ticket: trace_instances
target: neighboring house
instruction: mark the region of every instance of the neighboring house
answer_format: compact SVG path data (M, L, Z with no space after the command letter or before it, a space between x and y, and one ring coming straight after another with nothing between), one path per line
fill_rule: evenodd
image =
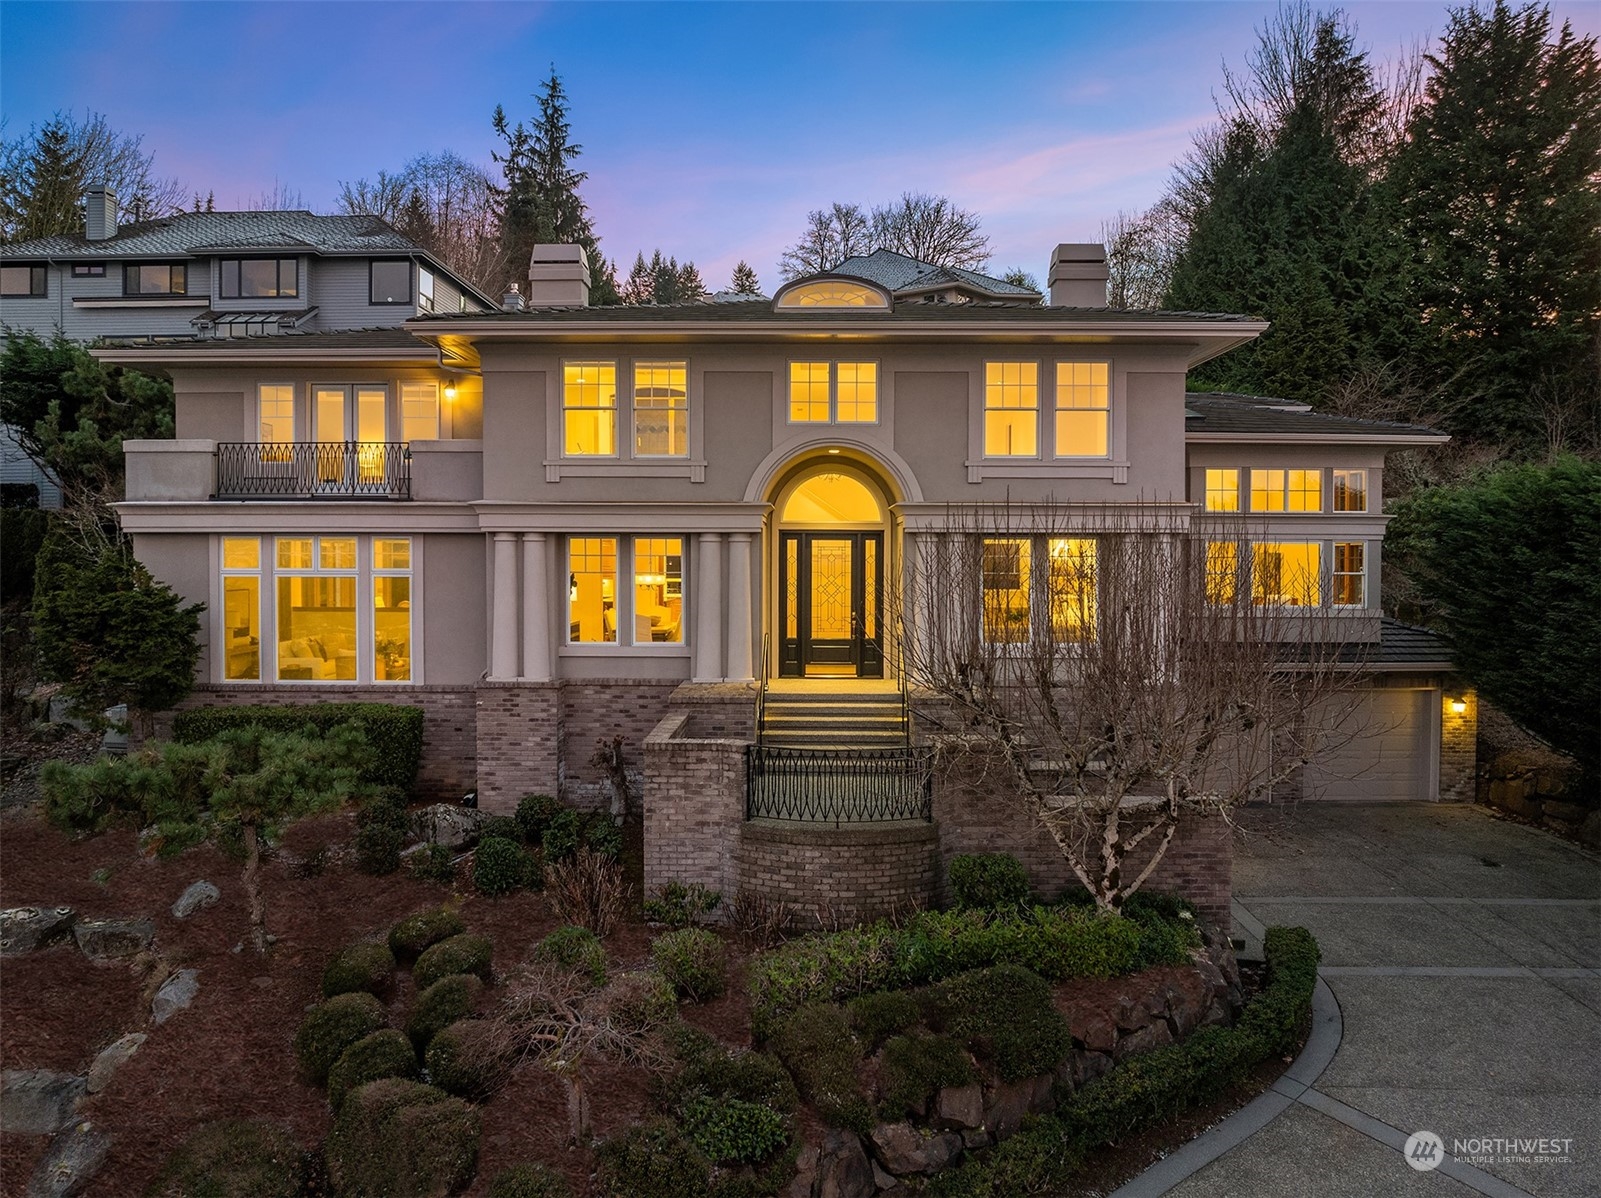
M1449 662L1435 640L1380 619L1378 588L1385 453L1444 439L1427 429L1331 416L1271 400L1185 392L1187 370L1258 336L1266 325L1239 316L1107 310L1101 246L1058 246L1050 268L1050 300L972 272L930 269L881 252L783 286L772 300L665 307L588 308L588 268L578 247L538 247L527 292L495 312L420 315L402 328L104 348L99 356L173 379L178 439L129 443L124 526L152 572L207 608L197 703L369 698L420 704L428 713L424 788L440 794L476 789L482 805L499 811L540 790L589 806L606 801L609 773L592 759L597 741L621 736L628 766L646 776L647 880L702 880L723 890L804 885L826 875L828 902L856 884L914 902L930 898L928 860L979 843L935 794L934 822L772 834L747 788L745 748L758 722L792 744L905 744L905 709L885 626L897 583L948 525L952 509L1050 501L1140 513L1154 505L1198 522L1238 513L1267 528L1264 550L1315 578L1319 603L1344 607L1378 667L1365 734L1307 781L1308 798L1428 798L1461 793L1472 777L1470 699L1448 688ZM1227 863L1227 837L1177 860ZM1012 844L989 826L985 847ZM772 863L805 859L800 875Z

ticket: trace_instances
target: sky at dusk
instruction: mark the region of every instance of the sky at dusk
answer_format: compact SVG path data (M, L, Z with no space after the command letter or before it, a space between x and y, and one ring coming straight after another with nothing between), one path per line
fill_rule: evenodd
M534 112L532 94L553 63L570 94L573 134L590 177L583 190L604 250L626 269L638 249L695 260L710 286L724 286L736 260L749 259L770 291L780 251L802 231L806 211L842 199L870 206L911 190L944 194L982 215L997 271L1021 266L1041 278L1056 242L1097 240L1103 218L1152 203L1195 130L1212 119L1224 61L1240 67L1273 3L658 3L160 3L26 3L0 2L0 110L10 139L59 110L101 111L118 130L143 134L157 171L233 209L282 183L319 211L333 211L339 182L397 170L415 154L448 149L490 167L496 103L518 120ZM1362 45L1379 61L1439 36L1449 20L1444 3L1348 3ZM1601 31L1601 4L1553 3L1552 13L1584 35Z

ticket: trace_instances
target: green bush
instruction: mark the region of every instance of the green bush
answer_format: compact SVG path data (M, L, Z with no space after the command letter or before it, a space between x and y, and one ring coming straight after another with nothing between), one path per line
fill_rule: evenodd
M490 1021L465 1019L449 1025L433 1036L426 1049L425 1063L430 1083L460 1097L478 1100L488 1096L504 1080L505 1064L499 1031Z
M517 1164L501 1170L490 1183L486 1198L572 1198L572 1191L563 1175L542 1164Z
M495 815L484 819L478 829L478 840L493 838L505 839L521 845L525 839L522 827L514 817Z
M704 1155L672 1123L658 1121L632 1127L598 1146L597 1192L605 1198L705 1198L710 1191L710 1166Z
M801 1097L826 1121L864 1134L874 1123L871 1107L862 1091L859 1075L861 1051L841 1009L834 1005L816 1004L799 1009L781 1019L774 1029L769 1045L789 1072Z
M546 823L541 835L541 842L545 863L551 865L567 860L575 854L582 843L582 822L578 812L564 807L551 816Z
M514 841L498 837L480 838L473 856L472 874L474 886L484 895L494 897L509 893L525 886L531 876L532 861L520 845Z
M534 946L534 959L551 962L562 967L586 974L594 987L599 988L607 981L607 961L605 951L599 939L588 929L574 925L565 925L555 929Z
M541 844L545 829L559 812L563 809L558 800L551 796L543 794L529 794L519 800L514 817L522 832L522 839L529 844Z
M435 944L465 931L464 923L455 912L447 908L436 908L411 914L397 922L388 934L388 945L395 958L403 962L413 961L424 951Z
M964 1044L950 1036L934 1035L897 1035L884 1044L881 1062L880 1083L884 1098L880 1113L886 1120L898 1120L909 1114L925 1114L929 1099L939 1090L948 1086L965 1086L976 1078Z
M416 1078L418 1071L417 1056L408 1038L398 1031L386 1028L368 1035L347 1048L328 1072L328 1095L331 1106L337 1112L348 1094L361 1085L384 1078Z
M322 991L325 998L331 998L341 994L363 991L375 994L384 994L392 983L396 964L394 956L386 943L367 941L349 946L333 958L325 968L322 979Z
M1018 906L1028 903L1030 896L1029 879L1025 868L1016 858L1004 853L962 854L952 857L949 868L949 880L954 900L959 907L992 909Z
M662 924L671 929L685 928L698 921L699 917L714 910L722 902L720 893L696 882L687 886L673 880L659 888L657 897L643 902L643 914L646 922Z
M607 812L593 812L584 820L582 834L583 846L613 862L620 857L623 845L621 829Z
M930 1022L964 1039L975 1054L991 1062L1000 1079L1008 1082L1052 1072L1071 1049L1071 1035L1065 1020L1054 1006L1050 986L1041 977L1019 966L1003 965L959 975L936 986L929 994Z
M401 1079L383 1079L363 1086L350 1093L341 1107L325 1149L330 1179L341 1198L395 1198L399 1195L449 1194L468 1186L476 1169L481 1123L477 1112L463 1101L433 1087Z
M388 825L375 823L357 829L355 840L355 853L357 868L363 873L373 876L387 876L399 869L401 853L405 839L405 832Z
M44 540L48 522L48 513L38 508L0 507L0 543L6 547L0 558L0 601L10 602L16 600L26 603L31 601L34 589L35 561Z
M914 996L902 991L884 991L859 996L846 1004L846 1012L853 1028L861 1038L868 1053L875 1052L889 1038L913 1027L921 1020L921 1009Z
M1052 1118L1026 1118L1020 1131L980 1158L969 1156L960 1167L935 1175L924 1192L927 1198L1018 1198L1061 1194L1084 1155L1063 1132L1062 1125Z
M698 1149L713 1163L759 1163L789 1143L789 1129L785 1116L763 1105L734 1098L715 1098L701 1095L687 1102L682 1120L683 1131Z
M287 1129L261 1120L230 1120L206 1125L191 1135L169 1156L146 1192L148 1198L299 1198L306 1180L302 1147Z
M440 882L448 885L454 882L456 874L455 852L444 844L426 843L408 857L408 867L411 877L420 881Z
M686 1064L674 1083L675 1105L681 1105L695 1095L736 1099L765 1106L784 1113L793 1112L798 1102L795 1085L782 1063L768 1054L750 1051L733 1053L725 1051L713 1041L706 1051L695 1054Z
M686 928L662 934L651 943L651 960L673 987L678 996L700 1001L716 997L724 991L727 978L726 950L722 940L714 933L700 928Z
M383 1005L368 992L354 992L337 996L318 1005L307 1014L296 1034L294 1048L305 1076L315 1085L325 1084L330 1069L349 1046L385 1026L387 1019Z
M483 983L474 975L452 975L440 979L418 995L406 1025L406 1033L417 1050L422 1051L439 1031L471 1015L483 990Z
M409 792L415 782L422 755L424 713L420 707L375 703L324 703L295 706L240 705L199 708L177 713L173 723L173 740L187 745L206 741L227 730L244 726L299 733L309 725L319 739L337 725L347 723L357 726L373 751L370 764L362 780L372 784L398 787Z
M426 990L442 978L455 974L474 974L486 982L491 980L492 945L488 938L470 933L463 933L436 943L420 955L413 968L414 982L419 991Z

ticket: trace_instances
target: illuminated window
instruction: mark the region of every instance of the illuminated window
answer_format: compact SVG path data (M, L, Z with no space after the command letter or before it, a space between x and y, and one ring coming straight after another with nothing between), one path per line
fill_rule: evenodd
M569 641L573 643L617 643L617 540L609 537L569 538Z
M683 642L682 614L683 598L682 569L682 541L678 538L635 538L633 542L634 596L634 644L661 643L679 644Z
M836 364L836 420L840 423L874 423L877 419L878 366L871 362L841 362Z
M298 296L298 260L294 258L238 259L220 259L220 297L224 299L269 298L292 298Z
M224 538L222 542L223 658L223 677L227 680L259 681L261 677L260 606L260 538Z
M1239 593L1238 582L1239 556L1237 543L1230 541L1210 542L1206 545L1205 570L1205 594L1209 603L1221 606L1231 606Z
M407 442L435 440L440 438L439 388L437 382L427 381L402 382L400 389L402 439Z
M569 362L564 365L563 394L564 452L570 456L614 456L617 452L616 429L616 364L612 362Z
M1269 470L1251 469L1251 510L1263 512L1318 512L1322 510L1322 470Z
M873 423L877 421L878 365L873 362L791 362L789 372L789 416L791 423Z
M1107 457L1109 442L1109 365L1103 362L1057 363L1056 372L1055 451L1057 457Z
M982 606L984 639L990 643L1021 643L1030 640L1030 603L1031 545L1027 538L1011 539L986 539L982 546Z
M869 488L855 477L841 473L825 471L806 478L790 494L784 503L780 518L786 524L816 525L855 524L880 524L884 520L881 506Z
M1337 606L1365 607L1365 545L1361 542L1336 542L1333 546L1333 557L1331 585L1332 589L1331 602Z
M827 423L830 416L830 371L828 362L791 362L789 366L789 403L790 421L794 423L816 422Z
M289 461L288 445L295 440L294 389L293 385L263 384L258 387L258 440L261 445L283 446L281 449L262 451L263 460Z
M1253 545L1252 564L1253 601L1258 604L1277 604L1287 606L1319 606L1320 545L1315 542L1305 543L1266 543Z
M1038 364L1030 362L988 362L985 369L984 453L991 457L1034 457L1038 455Z
M681 361L669 362L636 362L633 367L634 387L634 456L686 456L688 452L687 439L687 364Z
M1239 469L1206 469L1205 474L1205 510L1210 511L1237 512L1240 506L1239 483Z
M412 676L411 543L407 538L375 539L372 544L373 644L373 676L375 681L410 681Z
M124 295L157 295L166 294L181 295L186 293L186 267L182 264L129 264L124 266Z
M827 280L797 284L782 292L775 302L774 309L807 308L867 308L886 309L890 307L888 296L878 289L865 284L836 280Z
M1096 626L1096 542L1090 539L1050 538L1047 543L1049 569L1046 584L1052 636L1059 641L1082 641L1094 638Z
M357 676L357 590L355 538L280 538L277 542L277 678L281 680L355 680Z
M1368 510L1367 497L1366 470L1334 470L1333 475L1333 510L1337 512L1364 512Z

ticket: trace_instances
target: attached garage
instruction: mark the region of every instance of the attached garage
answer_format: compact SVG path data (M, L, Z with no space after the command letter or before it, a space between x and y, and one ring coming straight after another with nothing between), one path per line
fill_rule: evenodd
M1436 688L1377 687L1368 691L1350 717L1351 739L1331 747L1323 759L1306 770L1302 798L1323 801L1431 801L1439 798L1439 764L1441 691Z

